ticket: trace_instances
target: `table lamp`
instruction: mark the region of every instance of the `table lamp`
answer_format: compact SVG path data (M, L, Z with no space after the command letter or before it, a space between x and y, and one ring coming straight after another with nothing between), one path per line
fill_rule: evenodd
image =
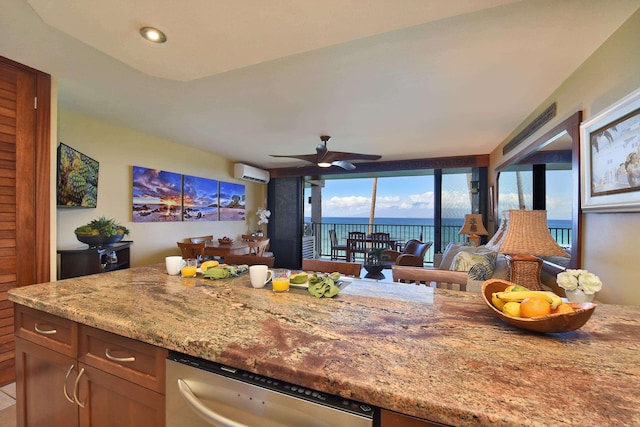
M482 214L465 214L465 221L462 227L459 231L459 234L468 234L468 242L472 243L476 247L480 245L480 235L488 235L487 231L484 227L482 221Z
M497 251L504 253L509 264L510 276L510 281L531 290L541 290L540 274L543 261L537 256L568 256L565 251L553 238L549 232L545 210L510 210L506 235Z

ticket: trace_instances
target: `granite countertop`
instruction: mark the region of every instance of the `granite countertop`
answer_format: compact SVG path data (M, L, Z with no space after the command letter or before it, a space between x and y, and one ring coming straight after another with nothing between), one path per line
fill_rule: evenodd
M326 392L336 394L402 413L455 426L569 426L640 425L640 307L599 305L589 322L577 331L562 334L540 335L517 329L494 316L478 294L429 288L421 286L354 279L335 299L316 298L300 290L276 295L267 288L252 289L247 275L227 280L187 279L167 275L162 265L123 270L13 289L8 296L14 302L138 340Z

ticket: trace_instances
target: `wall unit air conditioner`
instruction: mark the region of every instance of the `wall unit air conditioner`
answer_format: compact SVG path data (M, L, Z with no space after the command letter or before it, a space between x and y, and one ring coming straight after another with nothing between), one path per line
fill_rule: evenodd
M268 171L260 169L245 164L237 163L234 166L234 176L236 179L240 179L248 181L266 184L270 179L270 175Z

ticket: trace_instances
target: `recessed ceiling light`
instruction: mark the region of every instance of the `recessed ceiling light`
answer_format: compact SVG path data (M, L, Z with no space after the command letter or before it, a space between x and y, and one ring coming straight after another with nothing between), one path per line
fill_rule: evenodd
M149 41L156 43L163 43L167 41L166 35L161 31L155 28L151 27L144 27L140 29L140 33L142 37Z

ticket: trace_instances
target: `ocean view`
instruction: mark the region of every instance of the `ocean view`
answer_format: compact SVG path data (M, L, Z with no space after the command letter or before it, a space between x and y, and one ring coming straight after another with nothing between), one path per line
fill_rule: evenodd
M434 218L375 218L374 220L374 224L385 225L400 225L423 226L434 226ZM322 217L322 223L351 224L369 224L369 218L359 217ZM571 220L547 220L548 224L550 228L571 228ZM464 222L464 218L442 218L443 225L448 226L462 226ZM311 221L310 217L304 217L305 222L309 222Z
M389 232L392 238L396 238L400 241L407 241L411 239L418 239L424 241L434 241L434 218L374 218L374 231ZM322 254L328 254L330 246L329 229L335 229L339 240L345 241L349 231L368 231L369 218L361 217L322 217L322 227L314 226L315 233L320 238ZM464 218L444 218L442 226L442 239L443 245L449 242L461 242L466 241L466 236L457 234L464 222ZM559 245L566 247L571 245L571 220L548 220L549 229L565 229L564 232L552 233ZM433 260L433 246L427 254L426 260ZM310 224L310 218L305 216L305 222Z

